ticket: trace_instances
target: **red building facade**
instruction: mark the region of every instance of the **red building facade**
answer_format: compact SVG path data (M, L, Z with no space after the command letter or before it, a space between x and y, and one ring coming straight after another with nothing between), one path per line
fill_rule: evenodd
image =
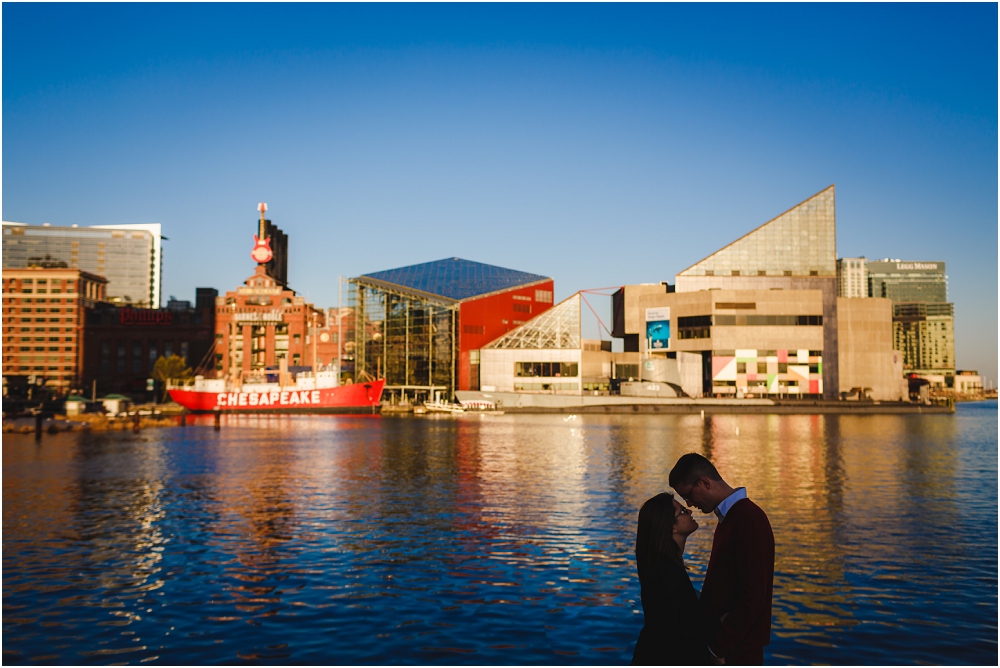
M482 347L548 309L553 305L554 283L552 279L545 279L528 285L470 298L459 302L459 310L457 331L458 345L458 367L457 390L479 390L479 359L478 352Z

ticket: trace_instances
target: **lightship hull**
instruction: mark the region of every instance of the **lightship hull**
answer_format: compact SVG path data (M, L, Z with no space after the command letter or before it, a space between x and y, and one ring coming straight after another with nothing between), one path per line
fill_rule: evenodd
M231 392L212 392L181 388L169 390L172 400L192 412L213 412L217 410L228 413L368 413L379 412L382 392L385 383L383 379L374 381L314 390L275 387L271 389L258 387L251 391Z

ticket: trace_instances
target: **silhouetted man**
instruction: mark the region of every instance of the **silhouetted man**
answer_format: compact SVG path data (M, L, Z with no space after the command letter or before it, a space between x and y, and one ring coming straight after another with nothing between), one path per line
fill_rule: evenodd
M713 656L730 665L763 665L763 648L770 643L771 614L775 544L770 524L763 510L747 498L745 487L734 489L724 481L713 464L700 454L688 453L681 457L670 472L669 483L687 504L707 513L715 512L720 520L715 532L711 555L700 598L699 606L708 623L709 649Z

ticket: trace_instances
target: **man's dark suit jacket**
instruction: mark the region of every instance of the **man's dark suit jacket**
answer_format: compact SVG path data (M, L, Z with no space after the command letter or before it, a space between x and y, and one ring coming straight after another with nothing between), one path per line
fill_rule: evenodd
M732 506L716 528L711 556L700 598L700 605L704 617L709 620L709 647L716 656L727 658L727 663L755 663L763 660L763 647L770 643L771 613L775 548L773 533L768 518L761 508L748 499L741 499ZM726 614L725 621L718 621Z

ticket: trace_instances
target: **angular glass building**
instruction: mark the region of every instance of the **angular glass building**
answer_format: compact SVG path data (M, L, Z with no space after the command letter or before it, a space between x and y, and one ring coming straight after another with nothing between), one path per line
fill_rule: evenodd
M839 387L835 187L831 185L676 275L677 294L706 291L767 291L750 298L736 300L734 292L699 316L711 322L699 345L685 344L687 348L701 350L704 394L752 392L752 385L760 380L749 380L750 371L730 377L730 367L739 368L741 358L748 367L771 368L784 353L804 360L810 371L805 380L780 377L768 380L766 394L787 392L792 380L827 399L837 399ZM730 330L729 313L746 314L748 325L765 312L757 307L766 297L776 303L765 313L769 316L808 316L804 324L795 319L795 329L784 330L766 325ZM802 336L789 339L782 333L801 330ZM756 333L737 345L740 336L737 332ZM730 338L712 343L717 333ZM806 329L816 330L806 336Z
M480 367L479 350L488 343L550 308L553 302L553 280L544 276L457 258L456 257L367 274L349 280L348 305L354 315L352 327L345 338L345 348L348 358L342 360L342 367L355 381L368 377L385 377L387 393L408 397L431 397L437 390L449 397L457 389L479 389Z

